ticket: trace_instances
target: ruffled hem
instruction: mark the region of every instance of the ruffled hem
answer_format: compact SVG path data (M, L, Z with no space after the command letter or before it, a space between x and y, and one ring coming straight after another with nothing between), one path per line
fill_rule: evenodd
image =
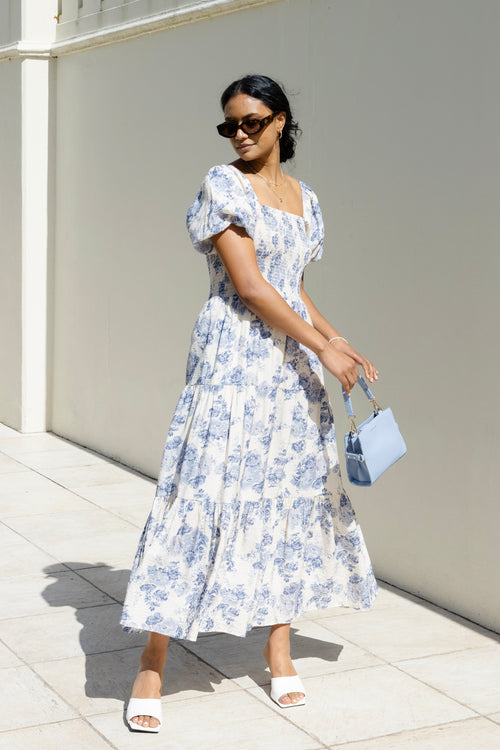
M181 640L196 641L199 634L218 633L224 633L238 637L245 637L255 627L266 627L278 624L292 623L303 615L313 611L324 610L337 607L349 608L359 611L368 611L372 606L378 591L378 586L374 577L370 593L370 597L365 599L357 605L350 602L333 600L328 604L311 607L298 611L293 615L278 613L271 615L266 620L253 623L248 623L244 632L240 628L236 628L223 622L215 623L205 630L202 625L184 629L187 635L176 635L183 632L182 626L172 623L172 626L159 623L152 628L143 624L134 624L130 618L122 619L121 625L124 632L133 633L154 632Z
M130 581L122 617L122 627L127 630L152 631L187 640L195 640L200 632L225 632L242 637L253 627L291 621L305 612L339 605L365 609L370 607L376 593L376 585L360 528L357 524L348 498L342 493L333 498L330 493L314 497L272 498L248 502L220 503L178 499L168 513L161 498L157 499L142 536Z

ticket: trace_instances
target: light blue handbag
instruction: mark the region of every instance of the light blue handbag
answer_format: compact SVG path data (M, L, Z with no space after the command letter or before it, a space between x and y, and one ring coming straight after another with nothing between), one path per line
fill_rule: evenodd
M381 409L364 379L360 375L358 382L367 397L373 403L374 413L357 428L350 398L342 388L346 410L350 421L350 429L345 435L345 451L347 474L351 483L360 486L371 486L381 474L407 452L406 446L390 408Z

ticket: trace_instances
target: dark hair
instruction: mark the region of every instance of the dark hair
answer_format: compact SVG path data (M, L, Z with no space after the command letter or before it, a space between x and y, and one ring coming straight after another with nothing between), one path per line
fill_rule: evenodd
M286 119L280 142L280 162L284 162L294 157L297 136L301 133L298 123L294 121L288 99L282 86L269 77L262 75L253 74L244 76L230 84L224 91L221 97L221 105L223 110L232 97L240 93L245 94L261 101L275 114L285 111Z

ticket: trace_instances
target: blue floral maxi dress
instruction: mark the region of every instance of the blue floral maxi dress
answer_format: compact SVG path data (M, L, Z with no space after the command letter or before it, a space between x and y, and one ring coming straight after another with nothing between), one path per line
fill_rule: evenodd
M304 217L260 204L247 177L229 164L210 169L187 216L188 229L195 248L206 255L210 279L210 295L194 326L186 376L186 386L177 405L165 445L154 503L139 544L123 608L122 625L125 629L151 631L194 641L199 632L222 631L242 637L254 626L289 622L305 611L339 605L368 609L376 593L376 585L361 531L341 481L332 415L319 361L312 351L263 322L242 303L210 239L232 223L245 228L254 242L258 264L264 277L300 316L311 322L299 290L305 265L321 257L324 232L319 205L313 191L301 182Z

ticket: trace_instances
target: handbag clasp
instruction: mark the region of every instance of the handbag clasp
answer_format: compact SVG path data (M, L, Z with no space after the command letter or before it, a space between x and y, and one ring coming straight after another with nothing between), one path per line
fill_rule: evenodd
M350 434L352 435L357 434L357 427L355 421L356 416L355 415L352 417L350 417Z
M376 415L381 411L381 407L380 406L377 402L375 398L369 400L371 401Z

